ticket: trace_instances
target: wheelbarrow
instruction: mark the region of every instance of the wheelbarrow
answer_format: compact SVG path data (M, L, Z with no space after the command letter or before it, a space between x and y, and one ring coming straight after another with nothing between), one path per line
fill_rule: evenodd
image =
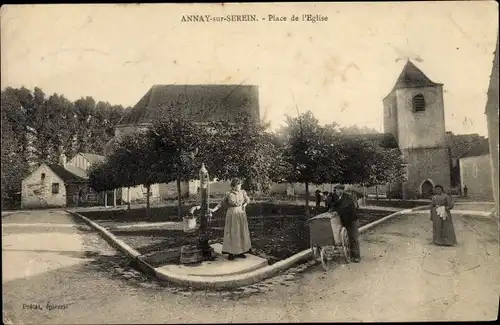
M330 211L318 215L308 220L310 232L310 242L314 260L320 260L325 271L329 270L332 266L335 259L341 257L345 263L350 263L351 257L349 239L347 229L342 225L340 217L336 212L330 212Z

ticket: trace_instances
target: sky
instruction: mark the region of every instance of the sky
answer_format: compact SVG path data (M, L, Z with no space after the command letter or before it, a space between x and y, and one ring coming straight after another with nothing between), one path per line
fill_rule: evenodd
M498 28L498 7L495 1L437 2L339 3L222 4L96 5L90 4L1 6L1 87L40 87L47 94L63 94L72 100L85 96L126 106L134 106L153 84L251 84L259 86L261 117L275 128L284 122L285 116L311 110L322 124L335 122L343 126L356 125L383 131L383 112L382 99L390 92L408 57L414 62L432 81L444 84L446 129L458 134L473 133L488 135L484 111ZM182 15L197 14L217 16L232 14L257 14L258 22L181 22ZM289 21L292 14L300 18L303 14L320 15L329 19L314 23L307 21ZM268 15L287 17L287 21L269 21Z

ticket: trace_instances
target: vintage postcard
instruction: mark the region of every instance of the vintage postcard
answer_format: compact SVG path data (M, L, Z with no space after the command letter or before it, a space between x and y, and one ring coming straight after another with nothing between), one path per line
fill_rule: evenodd
M386 2L4 5L1 9L1 115L2 259L3 322L9 324L201 323L475 321L497 319L499 307L498 130L498 3L493 1L431 1L427 2Z

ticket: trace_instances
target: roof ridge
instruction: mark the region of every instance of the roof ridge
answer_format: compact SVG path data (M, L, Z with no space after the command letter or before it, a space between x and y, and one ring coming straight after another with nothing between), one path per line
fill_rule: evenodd
M417 87L437 86L442 84L433 81L416 65L410 60L407 60L392 89L391 92L396 89L404 88Z

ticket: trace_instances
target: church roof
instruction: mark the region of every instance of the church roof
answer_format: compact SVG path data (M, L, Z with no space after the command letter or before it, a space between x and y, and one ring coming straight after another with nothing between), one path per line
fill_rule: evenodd
M175 112L175 114L181 114L195 122L204 122L224 120L233 120L242 113L246 113L254 118L259 119L259 108L258 87L253 85L154 85L131 110L127 111L118 125L134 125L151 123L165 115L166 113Z
M430 87L434 86L441 85L430 80L418 67L408 60L398 78L392 90L404 88L423 87Z

